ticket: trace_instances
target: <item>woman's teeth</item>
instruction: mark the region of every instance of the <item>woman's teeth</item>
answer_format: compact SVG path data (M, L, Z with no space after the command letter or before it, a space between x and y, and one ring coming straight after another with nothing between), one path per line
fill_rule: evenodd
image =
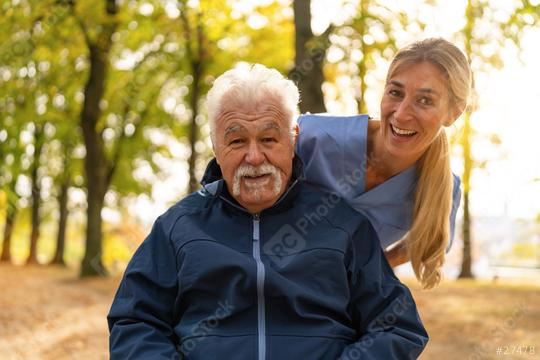
M391 124L391 127L394 132L398 135L407 136L412 136L416 134L418 132L409 130L401 129Z

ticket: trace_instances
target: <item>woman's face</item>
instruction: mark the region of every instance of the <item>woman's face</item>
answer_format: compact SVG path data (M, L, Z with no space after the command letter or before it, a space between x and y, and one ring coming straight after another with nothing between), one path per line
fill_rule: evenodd
M408 160L412 159L417 160L438 135L443 125L448 126L456 120L449 105L449 94L446 86L447 80L439 69L429 62L421 62L403 66L397 69L387 82L381 102L381 134L386 150L395 156Z

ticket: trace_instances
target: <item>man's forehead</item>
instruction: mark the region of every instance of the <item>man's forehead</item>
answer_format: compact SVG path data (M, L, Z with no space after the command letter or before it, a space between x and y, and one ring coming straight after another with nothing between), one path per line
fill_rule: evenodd
M279 124L277 121L272 120L268 120L263 122L259 124L251 124L255 129L259 131L276 130L280 131L283 130L284 126ZM224 136L244 130L246 130L246 124L239 121L233 121L226 125L224 132Z
M222 105L221 110L221 117L228 113L236 113L241 114L247 117L251 116L255 117L261 114L269 115L274 114L278 117L283 117L284 113L283 105L273 101L266 101L252 104L238 103L226 103Z
M224 104L216 120L217 124L227 128L233 125L232 123L246 124L251 123L263 124L270 127L269 123L273 123L278 128L285 126L286 114L281 105L269 101L258 104L236 104L236 107L232 104Z

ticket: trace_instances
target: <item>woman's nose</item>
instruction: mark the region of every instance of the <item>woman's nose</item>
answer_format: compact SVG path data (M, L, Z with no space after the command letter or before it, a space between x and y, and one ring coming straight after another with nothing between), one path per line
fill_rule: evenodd
M399 104L393 116L397 119L395 120L400 120L405 121L409 119L412 114L412 108L409 100L405 98Z

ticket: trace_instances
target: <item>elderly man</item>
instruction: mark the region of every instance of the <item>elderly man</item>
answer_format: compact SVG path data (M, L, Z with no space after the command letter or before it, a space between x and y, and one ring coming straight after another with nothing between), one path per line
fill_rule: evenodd
M299 98L297 87L277 72L260 65L232 69L217 79L208 95L208 108L212 141L216 158L210 162L203 179L201 190L186 197L157 219L150 234L137 251L127 268L109 313L110 349L112 359L375 359L412 359L418 356L427 342L427 335L418 316L411 294L396 278L386 261L373 228L365 218L351 209L335 195L316 190L303 183L301 162L294 156L295 128L293 124Z

